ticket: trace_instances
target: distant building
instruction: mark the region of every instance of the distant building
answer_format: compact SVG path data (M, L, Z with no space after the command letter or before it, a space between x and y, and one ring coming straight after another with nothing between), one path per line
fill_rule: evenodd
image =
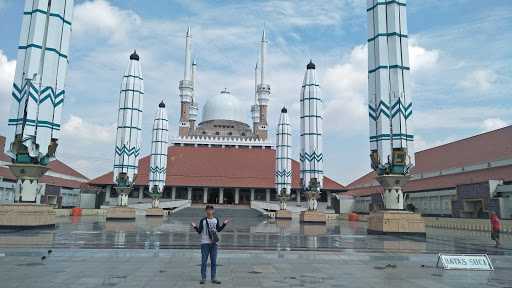
M50 162L48 166L50 170L40 179L39 183L43 184L44 193L41 199L41 203L47 203L59 208L64 207L72 207L80 205L80 189L81 185L86 183L90 180L85 176L72 168L61 161L56 159ZM7 165L11 163L11 159L5 152L6 138L0 135L0 203L12 203L14 200L14 192L16 181L16 177L10 171Z
M179 146L169 146L168 151L168 156L166 182L162 198L162 202L166 199L188 199L195 203L230 204L249 204L251 200L269 201L278 199L275 189L275 149L263 149ZM136 198L148 197L148 175L149 155L139 161L139 174L136 178L135 187L130 196ZM111 197L117 197L113 188L112 171L90 181L90 185L103 188L106 193L104 201L109 202ZM325 176L321 202L329 202L330 194L345 191L344 186ZM292 161L292 190L291 197L297 202L297 194L301 189L299 177L299 165L298 161Z
M436 216L446 216L468 218L487 218L490 211L495 211L503 218L512 219L512 125L504 128L477 135L436 147L417 152L415 156L416 161L411 180L405 187L405 203L425 215ZM354 211L367 213L371 206L379 206L382 202L381 198L382 188L375 179L375 172L369 172L348 185L346 195L351 195L355 197Z

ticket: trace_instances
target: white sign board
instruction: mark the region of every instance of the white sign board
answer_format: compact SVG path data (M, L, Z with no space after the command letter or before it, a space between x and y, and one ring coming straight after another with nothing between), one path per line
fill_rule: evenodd
M490 258L485 254L439 254L437 262L436 267L439 267L439 263L441 263L443 269L468 270L494 270Z

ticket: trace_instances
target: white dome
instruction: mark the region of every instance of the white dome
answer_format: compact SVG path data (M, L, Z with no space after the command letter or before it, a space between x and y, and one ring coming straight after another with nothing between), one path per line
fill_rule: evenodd
M208 99L206 103L203 108L202 121L217 120L231 120L240 122L245 123L245 113L240 101L228 91L225 90L220 93Z

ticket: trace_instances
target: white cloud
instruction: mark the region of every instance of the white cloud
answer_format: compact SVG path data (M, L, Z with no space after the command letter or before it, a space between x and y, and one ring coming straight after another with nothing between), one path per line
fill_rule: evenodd
M353 48L351 52L343 58L342 63L328 68L322 78L322 91L327 99L325 107L325 115L326 121L324 125L329 129L336 131L360 131L367 128L367 109L366 105L367 85L367 45L361 45ZM342 123L346 125L339 125Z
M75 140L87 141L91 142L100 143L113 143L115 132L115 125L105 126L90 123L81 118L77 116L71 115L67 122L62 125L62 136L67 138L71 138Z
M481 127L484 132L486 132L502 128L508 125L509 124L505 121L499 118L488 118L484 120L481 126Z
M135 13L130 10L122 10L115 6L104 0L93 0L84 2L76 6L74 10L73 31L74 36L96 37L99 35L110 38L113 42L126 38L135 26L141 24L141 18Z
M510 110L506 108L499 108L491 106L481 106L479 107L453 107L440 109L416 111L414 127L418 129L476 129L485 128L482 123L487 119L492 118L496 119L496 117L504 118L508 116ZM500 121L492 120L487 122L491 124L496 123Z
M10 97L12 85L14 78L16 64L16 60L9 60L2 50L0 50L0 102L5 104L0 105L0 115L7 115L10 107L11 97Z
M366 130L368 125L367 114L367 48L367 44L354 47L349 54L343 57L341 63L328 68L322 80L323 93L328 96L328 100L326 106L326 126L330 129L346 131L356 130L361 131ZM417 73L431 69L438 65L440 55L439 50L431 50L420 46L416 40L412 40L409 45L411 70L413 76ZM340 125L340 123L351 123L348 125Z
M467 75L467 77L460 82L461 86L468 89L475 89L481 92L485 92L489 90L496 81L497 77L496 73L488 69L479 69L474 71Z
M410 64L412 73L419 71L435 68L439 63L440 54L439 50L435 49L430 50L423 47L419 46L418 42L413 37L409 44Z

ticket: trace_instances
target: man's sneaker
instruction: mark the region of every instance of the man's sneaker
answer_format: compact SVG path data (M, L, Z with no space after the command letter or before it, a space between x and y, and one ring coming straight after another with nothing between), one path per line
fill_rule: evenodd
M215 280L210 281L214 284L221 284L221 281Z
M205 280L201 280L200 283L201 284L205 284Z

